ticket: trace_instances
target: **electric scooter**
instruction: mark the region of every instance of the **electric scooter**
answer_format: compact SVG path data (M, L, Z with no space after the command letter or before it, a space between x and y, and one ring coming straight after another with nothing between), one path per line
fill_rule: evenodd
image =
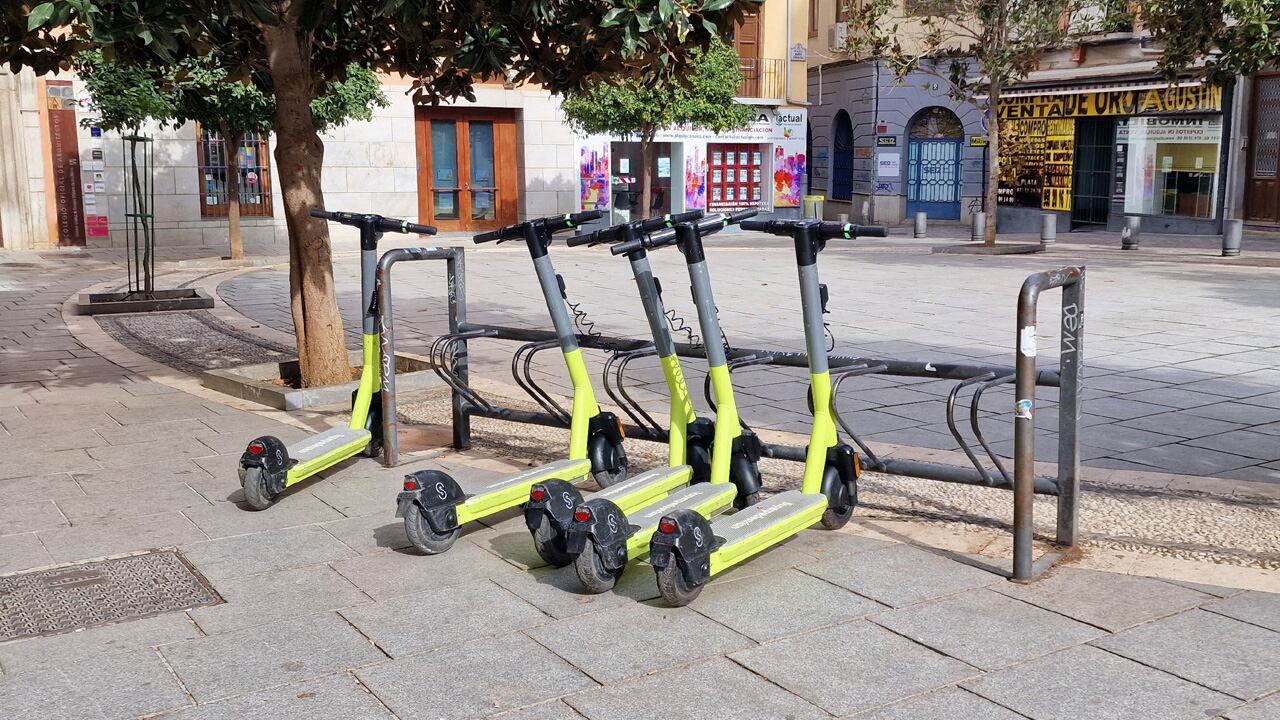
M809 392L813 418L801 488L784 491L738 513L711 521L699 514L681 510L662 517L651 540L650 561L656 571L658 587L667 604L684 606L697 597L705 583L718 574L820 522L825 529L838 529L848 522L857 503L857 481L862 470L856 450L840 440L831 414L831 384L822 316L826 288L819 281L816 262L828 239L886 235L884 228L807 220L743 221L742 228L793 237L798 266L803 318L811 381ZM702 255L701 238L687 233L679 239L687 257Z
M761 487L758 469L759 443L741 423L736 410L720 328L705 271L699 272L690 264L690 275L703 338L715 338L705 345L716 404L716 421L711 429L705 419L695 422L703 436L710 430L711 461L708 482L676 489L664 497L626 507L600 492L575 507L572 525L568 528L566 546L570 553L576 553L575 570L583 587L595 594L613 588L629 562L648 553L650 539L662 518L679 510L711 518L733 507L749 505ZM717 215L694 224L681 223L659 233L642 235L629 228L623 234L622 243L611 249L614 255L625 255L630 261L657 345L664 350L664 362L678 362L665 319L661 299L647 256L647 248L665 245L666 239L690 233L712 234L730 224L757 214L753 210L729 216ZM673 417L676 413L676 388L672 388Z
M250 442L239 460L238 472L246 502L254 511L268 508L283 490L358 454L375 458L381 451L382 439L381 435L380 366L379 342L375 327L374 301L376 290L374 278L378 259L377 245L384 232L411 233L434 236L437 228L379 215L311 209L310 216L360 228L360 238L363 364L357 390L353 393L351 418L346 427L335 427L289 445L274 436L261 436Z
M573 390L568 458L537 467L495 481L456 479L442 471L424 470L406 476L402 491L397 497L397 517L403 518L407 535L415 547L427 555L445 552L456 542L461 526L526 502L532 485L558 479L572 485L582 484L590 473L603 488L626 480L628 462L622 444L624 434L617 416L598 407L567 305L564 287L547 254L554 234L603 216L598 210L527 221L474 236L477 243L523 239L533 261L535 270L567 368ZM534 533L535 545L541 557L559 568L574 561L548 523Z

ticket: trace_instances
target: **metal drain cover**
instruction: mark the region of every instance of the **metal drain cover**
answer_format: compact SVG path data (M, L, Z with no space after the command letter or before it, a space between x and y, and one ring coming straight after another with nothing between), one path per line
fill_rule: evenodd
M157 551L131 556L83 563L46 570L0 576L0 641L56 634L105 624L220 603L221 599L176 551Z

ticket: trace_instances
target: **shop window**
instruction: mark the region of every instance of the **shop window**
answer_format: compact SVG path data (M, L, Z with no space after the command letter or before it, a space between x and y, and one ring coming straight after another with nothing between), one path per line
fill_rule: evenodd
M712 211L761 207L763 180L763 146L756 144L708 144L708 209Z
M808 37L816 37L818 34L818 6L819 4L817 0L810 0L808 4Z
M1132 214L1167 215L1211 219L1216 216L1216 197L1223 122L1220 116L1190 116L1186 117L1133 117L1119 120L1116 130L1117 166L1124 168L1124 212Z
M848 201L852 200L852 183L854 160L854 136L850 116L846 111L842 110L836 114L834 126L830 187L831 191L831 199Z
M272 204L270 182L268 141L265 134L245 133L239 151L239 190L240 214L244 216L272 216ZM217 131L198 127L198 169L201 186L200 204L202 218L226 217L228 210L226 155L226 142Z

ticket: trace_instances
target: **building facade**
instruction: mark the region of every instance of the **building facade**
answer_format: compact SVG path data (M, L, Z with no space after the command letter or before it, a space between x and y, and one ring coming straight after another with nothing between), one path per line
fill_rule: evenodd
M746 17L729 39L738 53L743 79L735 101L754 107L756 119L743 129L718 134L689 127L665 128L655 136L653 165L649 170L654 191L647 215L703 209L709 212L755 209L779 217L798 217L807 187L808 164L806 88L806 3L790 0L764 0L757 13ZM638 180L641 161L640 144L631 138L600 135L578 138L579 206L584 209L608 210L608 221L621 222L641 214Z
M558 100L539 88L476 87L476 102L427 107L413 104L406 79L383 78L383 88L390 106L376 110L370 122L353 122L322 134L325 150L322 186L328 208L409 218L447 230L470 231L495 227L527 217L568 212L578 205L575 139L563 121ZM93 125L94 110L75 76L40 77L0 72L0 242L5 249L34 250L65 246L122 247L127 233L126 166L142 149ZM178 128L143 127L151 164L155 240L159 247L194 246L225 249L227 241L227 190L224 143L217 133L190 123ZM287 232L273 159L274 138L249 135L240 149L240 203L244 241L252 252L285 253ZM334 226L335 238L355 237L348 228Z

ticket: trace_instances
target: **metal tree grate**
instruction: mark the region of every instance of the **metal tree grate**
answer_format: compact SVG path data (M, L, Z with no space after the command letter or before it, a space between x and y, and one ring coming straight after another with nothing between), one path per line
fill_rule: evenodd
M0 576L0 641L49 635L220 603L221 599L202 577L197 574L176 551L157 551L132 556L83 563L51 569Z

